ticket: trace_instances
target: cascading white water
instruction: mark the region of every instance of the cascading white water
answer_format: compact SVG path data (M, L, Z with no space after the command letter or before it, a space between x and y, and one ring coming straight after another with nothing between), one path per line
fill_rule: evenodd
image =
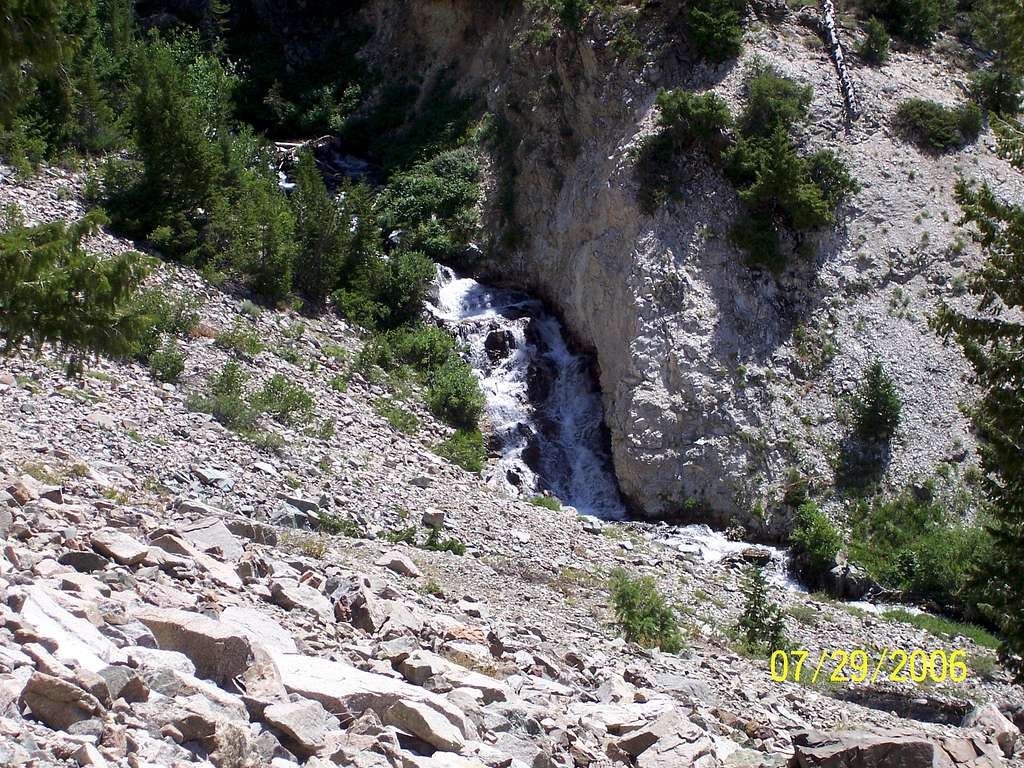
M580 512L607 519L621 518L624 513L604 435L602 403L585 357L570 350L558 320L537 300L517 291L489 287L457 275L447 267L438 267L436 302L427 304L430 311L459 337L469 350L469 362L479 379L487 401L486 410L501 459L487 471L486 481L516 496L528 497L547 490Z
M450 268L438 266L434 302L428 302L429 311L455 333L468 349L468 358L486 397L486 409L500 459L485 472L488 483L518 497L528 497L547 490L582 513L607 520L625 517L607 447L601 399L586 358L569 348L558 320L540 302L519 291L490 287L468 278L459 278ZM651 538L711 564L749 549L750 543L734 541L704 525L677 526L660 524L649 527ZM799 590L800 586L789 577L787 556L781 549L758 547L767 556L766 575L771 583Z

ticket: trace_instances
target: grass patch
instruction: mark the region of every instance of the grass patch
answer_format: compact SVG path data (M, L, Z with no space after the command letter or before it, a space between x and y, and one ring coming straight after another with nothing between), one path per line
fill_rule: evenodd
M379 398L374 404L374 409L376 413L386 419L393 428L405 434L412 435L416 434L420 427L419 419L413 414L387 398Z
M926 613L916 614L900 609L886 611L881 618L890 621L904 623L920 628L940 638L952 638L958 636L966 637L982 647L996 649L999 645L999 639L984 629L972 624L955 622L941 617Z
M434 452L440 456L470 472L479 473L483 470L486 459L486 450L482 435L478 429L459 429L451 436L435 447Z
M561 510L561 503L556 497L550 496L544 496L538 495L531 498L528 502L532 505L545 508L554 511Z

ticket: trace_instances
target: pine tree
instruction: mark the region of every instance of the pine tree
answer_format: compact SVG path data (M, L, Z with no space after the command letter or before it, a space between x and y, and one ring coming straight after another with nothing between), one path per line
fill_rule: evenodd
M144 165L144 183L137 201L140 210L139 223L146 231L139 233L148 237L150 230L172 219L176 220L174 229L183 229L182 216L187 222L197 219L199 209L205 207L221 173L220 157L208 134L197 100L189 90L186 74L169 44L157 41L148 44L144 55L140 55L136 74L138 87L133 112L137 148Z
M132 309L132 298L148 272L139 253L123 253L111 258L101 258L85 250L82 241L107 222L101 211L93 211L69 226L61 221L27 228L16 210L8 210L0 227L0 333L6 354L24 345L38 351L46 344L54 345L67 362L69 374L80 373L84 356L91 354L122 356L131 354L142 332L140 315Z
M964 211L964 222L976 226L976 238L986 251L988 259L970 283L969 291L977 300L976 310L968 314L943 306L932 323L939 333L958 342L974 370L974 381L982 395L972 409L972 418L982 438L981 459L985 474L985 488L995 523L992 528L996 552L976 575L975 584L987 594L1001 627L1004 641L999 652L1004 663L1024 681L1024 570L1019 566L1024 552L1024 325L1018 320L1024 304L1024 207L1007 204L997 199L987 185L975 190L961 179L956 188L956 196Z
M788 645L785 628L785 624L781 609L769 596L767 583L761 570L752 566L745 572L741 589L745 599L744 608L735 627L750 650L766 655L778 650L784 650Z
M338 205L331 199L311 152L303 151L299 156L295 174L295 188L291 200L295 216L298 247L296 258L295 281L297 289L319 303L337 287L345 265L349 234L349 224L343 217Z
M854 420L856 433L859 438L866 441L888 440L898 427L901 419L902 404L894 382L885 370L881 361L876 359L866 367L863 373L863 381L854 401Z

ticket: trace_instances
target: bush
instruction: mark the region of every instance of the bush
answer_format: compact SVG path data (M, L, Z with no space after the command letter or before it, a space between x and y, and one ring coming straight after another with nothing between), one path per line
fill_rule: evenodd
M705 58L714 63L719 63L736 56L741 52L743 39L742 15L746 8L746 3L741 0L696 0L687 11L687 30L689 43Z
M875 17L871 17L866 24L865 36L857 46L856 51L868 63L878 66L885 64L889 58L890 37L881 21Z
M466 548L464 544L456 538L452 537L442 539L440 529L438 528L430 528L428 535L422 547L423 549L441 552L449 552L460 556L465 554Z
M683 639L679 629L675 612L666 603L664 597L658 592L653 577L633 578L620 568L613 572L610 584L612 605L626 641L637 643L645 647L657 647L668 653L676 653L683 648Z
M163 382L172 383L177 382L185 367L184 356L177 342L170 338L159 348L150 354L148 358L149 369L155 378Z
M659 127L670 132L676 146L686 146L696 143L706 143L722 131L730 126L732 121L731 114L726 103L714 93L697 94L684 90L663 90L657 95L656 104L660 112L658 123Z
M894 382L885 370L880 360L875 360L864 369L862 376L862 383L853 400L855 432L861 440L870 441L888 440L898 427L901 419L902 404Z
M739 120L740 128L746 136L768 137L781 130L786 133L792 125L805 119L813 94L812 87L780 74L776 69L757 60L746 75L745 84L747 104Z
M979 104L982 109L999 114L1014 115L1020 111L1021 105L1021 93L1024 88L1024 78L1019 74L1002 69L993 69L976 72L972 75L971 84L971 93L973 100Z
M290 383L283 374L276 374L269 379L259 391L255 393L252 399L252 407L258 412L268 414L277 421L288 424L299 424L307 422L312 418L314 405L312 396L300 385Z
M767 583L762 572L757 567L749 567L745 573L741 589L744 596L744 608L735 626L747 651L757 655L767 656L777 650L784 650L788 647L783 614L780 606L769 598Z
M443 419L454 426L465 428L475 428L482 412L485 402L484 396L470 367L466 362L453 355L436 371L430 375L427 387L426 399L428 406L435 415Z
M219 374L209 382L208 392L204 397L194 396L187 403L191 409L208 413L221 424L231 430L241 432L251 430L257 422L259 414L243 396L243 390L249 378L248 374L234 361L226 363Z
M478 429L460 429L435 448L435 453L470 472L479 473L483 470L486 459L486 450L482 434Z
M215 338L215 345L234 352L245 359L253 359L266 349L262 341L262 338L253 325L237 318L231 330L219 332Z
M946 500L935 499L932 484L926 484L923 489L908 490L896 496L862 501L850 512L850 558L863 566L874 579L885 586L899 590L914 598L934 601L944 608L962 612L975 612L980 601L968 591L971 574L976 565L987 561L992 550L991 535L980 525L964 525Z
M954 150L975 139L982 128L982 116L980 110L976 104L969 102L954 108L947 108L935 102L923 99L912 99L903 102L897 110L895 121L897 128L910 140L924 149L939 153Z
M947 21L952 16L953 4L950 0L871 0L868 5L868 11L883 21L891 33L907 41L923 45L931 42L938 32L939 26Z
M805 501L797 510L792 531L790 535L790 545L796 553L798 568L816 585L824 575L834 564L835 558L844 543L842 537L828 518L813 501Z

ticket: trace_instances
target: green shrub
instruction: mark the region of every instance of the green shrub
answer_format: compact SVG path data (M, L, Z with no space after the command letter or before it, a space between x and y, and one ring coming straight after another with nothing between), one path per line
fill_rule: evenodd
M939 26L951 18L954 4L949 0L871 0L868 4L868 12L882 20L891 33L907 41L923 45L931 42L938 32Z
M610 583L612 605L618 622L626 640L647 647L657 647L668 653L676 653L683 648L683 639L679 629L676 614L658 591L652 577L632 578L620 567L613 572Z
M393 428L406 434L413 435L419 430L419 421L415 415L386 398L379 398L374 404L374 410L381 416L386 419Z
M767 137L780 130L787 131L795 124L806 118L813 93L812 87L785 76L772 67L759 60L751 65L744 82L747 104L739 119L739 124L744 135Z
M983 70L973 74L971 80L971 97L982 109L999 114L1014 115L1020 111L1022 90L1024 90L1024 76L1001 68L996 68L989 70Z
M788 646L785 624L781 608L769 596L767 583L762 572L758 568L750 567L745 572L741 589L744 597L744 608L734 628L744 645L745 650L756 655L767 656L777 650L785 650Z
M561 502L555 497L538 495L532 497L529 501L532 505L549 509L549 510L556 511L561 509Z
M865 441L888 440L898 427L901 419L902 404L895 383L885 370L880 360L875 360L866 367L862 374L862 383L853 401L855 431L858 437Z
M984 601L972 592L970 577L975 567L990 557L993 545L991 536L983 526L962 524L958 512L951 512L949 502L934 498L932 488L930 484L921 491L907 491L892 497L880 497L859 502L850 513L851 538L848 549L851 559L863 566L874 579L885 586L898 590L914 598L933 601L945 609L986 618L978 605Z
M466 548L464 544L454 537L442 538L441 533L439 528L430 528L426 539L422 547L424 549L442 552L449 552L460 556L465 554Z
M731 125L732 120L730 111L726 103L714 93L697 94L680 89L675 90L663 90L657 95L656 104L660 112L658 120L659 127L669 132L677 146L686 146L696 143L706 143Z
M288 424L299 424L307 422L312 418L314 408L313 397L300 385L290 383L283 374L274 374L252 398L252 406L256 411L267 414L276 420Z
M149 368L155 378L161 381L171 383L177 382L185 367L184 356L177 342L173 339L169 339L160 347L149 355L148 362Z
M910 140L924 149L939 153L954 150L975 139L982 128L982 115L976 103L968 102L955 108L947 108L935 102L923 99L911 99L901 103L896 113L895 122L898 129Z
M842 537L825 514L820 510L815 502L808 500L798 508L795 517L793 528L790 534L790 544L797 556L798 566L812 582L818 583L823 575L834 565L835 558L844 543Z
M485 399L471 368L466 362L453 355L436 371L430 375L427 386L426 401L432 412L454 426L465 428L475 428L484 406Z
M746 3L739 0L696 0L687 11L687 33L690 44L705 58L714 63L719 63L739 55L742 49L743 38L742 15L746 9Z
M243 396L243 390L250 376L233 360L225 364L220 373L209 382L207 395L190 397L188 404L191 409L209 413L220 423L231 430L241 432L253 429L259 417L258 413Z
M231 330L219 332L215 338L215 344L220 347L231 351L245 359L253 359L266 349L261 336L254 325L237 318Z
M478 429L458 429L454 434L438 445L435 449L435 453L470 472L479 473L483 470L486 459L486 450L482 434Z
M478 225L476 204L479 194L479 163L471 150L464 147L443 152L428 161L419 163L409 170L393 176L380 197L381 225L385 231L401 230L403 234L403 247L423 254L434 262L458 263L462 255L462 250L471 239Z
M856 51L868 63L878 66L884 65L889 60L890 37L881 21L872 16L865 25L865 36L857 46Z
M385 539L391 543L401 543L416 544L416 534L417 530L415 525L386 532Z

